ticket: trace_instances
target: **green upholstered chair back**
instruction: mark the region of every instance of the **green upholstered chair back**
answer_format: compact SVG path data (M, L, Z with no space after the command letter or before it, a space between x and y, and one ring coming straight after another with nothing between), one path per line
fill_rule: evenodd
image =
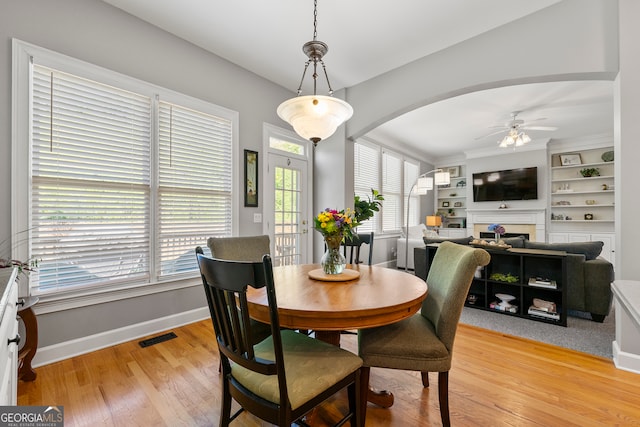
M422 305L421 314L428 319L434 325L436 334L450 352L452 349L456 331L462 309L477 267L487 265L491 258L487 251L469 246L446 242L442 242L436 252L427 278L428 294Z
M228 260L260 262L265 254L270 254L270 241L268 235L261 235L257 236L231 237L211 237L207 240L207 244L214 258Z

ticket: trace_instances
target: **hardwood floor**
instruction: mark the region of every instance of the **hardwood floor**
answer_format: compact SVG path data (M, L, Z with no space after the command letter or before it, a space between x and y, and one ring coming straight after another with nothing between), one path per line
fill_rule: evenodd
M640 426L640 375L617 370L611 360L460 324L450 376L450 405L452 426ZM36 382L19 382L18 405L64 405L65 426L218 426L220 387L218 369L218 357L210 320L172 329L179 337L144 349L133 341L38 368ZM367 426L441 426L437 395L437 374L431 374L431 387L423 390L419 373L374 369L371 373L372 386L392 390L397 398L393 407L386 409L368 405ZM345 407L343 395L325 404L316 414L313 425L324 426L337 419L337 411ZM245 412L231 425L242 426L268 426ZM356 336L342 335L342 346L355 351Z

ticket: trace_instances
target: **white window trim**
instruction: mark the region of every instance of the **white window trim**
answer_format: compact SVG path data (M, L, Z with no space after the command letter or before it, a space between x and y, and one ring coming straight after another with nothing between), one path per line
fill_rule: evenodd
M11 206L11 235L16 236L30 229L30 167L31 131L30 120L31 62L35 56L39 63L84 77L143 94L153 98L160 94L163 100L204 112L225 117L232 121L232 156L235 160L232 165L232 218L238 218L241 189L241 151L239 147L239 113L235 111L112 71L14 38L12 44L12 154L11 173L12 183ZM201 285L200 277L191 276L135 285L117 285L83 289L40 296L38 307L38 314L57 311L174 290L181 288ZM28 245L24 243L25 239L17 239L12 239L12 257L16 259L29 259ZM28 280L20 280L19 285L19 295L24 296L29 294ZM239 228L237 221L232 222L232 234L237 235ZM153 123L155 133L157 123Z
M418 172L421 173L422 162L416 158L410 157L399 152L390 149L383 145L363 139L359 139L355 142L377 150L380 158L380 167L382 167L382 155L385 151L399 157L402 161L402 181L404 184L404 161L409 162L418 166ZM378 222L378 229L374 230L376 236L387 237L401 236L403 232L404 224L400 230L384 232L382 230L382 217ZM402 195L401 197L403 217L401 221L403 225L406 220L406 213L405 209L407 200L407 192L402 185ZM382 190L382 174L379 170L378 183L378 189L384 197L384 193ZM418 205L418 222L420 219L420 205ZM384 201L383 203L382 216L384 216ZM420 199L418 196L418 202Z

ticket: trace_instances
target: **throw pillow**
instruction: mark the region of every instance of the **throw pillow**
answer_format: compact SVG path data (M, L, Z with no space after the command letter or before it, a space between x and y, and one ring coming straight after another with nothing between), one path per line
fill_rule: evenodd
M558 243L554 243L532 242L527 240L525 243L525 248L554 250L577 254L585 255L586 260L592 260L597 258L601 253L604 243L600 241L584 242Z
M447 241L464 245L468 245L474 237L470 236L469 237L461 238L431 238L423 237L423 241L427 244L436 243L441 243L445 241Z

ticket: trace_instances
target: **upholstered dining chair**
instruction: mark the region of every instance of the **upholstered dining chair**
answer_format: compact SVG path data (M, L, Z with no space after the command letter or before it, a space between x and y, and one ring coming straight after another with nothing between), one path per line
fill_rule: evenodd
M262 420L280 426L290 426L292 422L305 425L300 419L311 410L342 389L347 389L349 411L336 426L349 421L353 427L365 424L360 418L361 402L367 395L361 395L360 375L361 359L351 352L291 330L281 330L280 326L271 259L269 255L265 255L262 262L245 262L214 259L204 256L200 247L197 257L222 363L223 373L220 426L227 426L241 411L246 410ZM266 287L271 324L271 335L259 343L254 344L246 294L248 287L257 288ZM242 408L232 416L231 411L232 397Z
M264 255L270 253L270 239L268 235L258 235L256 236L226 237L212 237L208 238L207 243L213 258L237 261L242 261L261 262ZM272 333L269 325L251 319L254 337L257 342L261 341Z
M417 371L421 372L423 387L429 387L428 372L438 372L438 382L441 419L444 427L450 425L448 398L448 374L450 370L455 336L461 312L476 269L489 263L491 257L487 251L449 242L442 242L436 252L427 280L428 294L422 305L420 312L405 320L385 326L360 330L358 334L359 355L363 359L362 384L368 387L370 367L375 367ZM362 413L366 415L366 401Z
M342 244L345 258L349 264L357 264L361 263L360 258L360 249L363 244L367 244L369 249L368 254L368 260L367 265L371 265L372 263L373 246L374 238L374 231L369 233L356 233L351 240L345 238Z

